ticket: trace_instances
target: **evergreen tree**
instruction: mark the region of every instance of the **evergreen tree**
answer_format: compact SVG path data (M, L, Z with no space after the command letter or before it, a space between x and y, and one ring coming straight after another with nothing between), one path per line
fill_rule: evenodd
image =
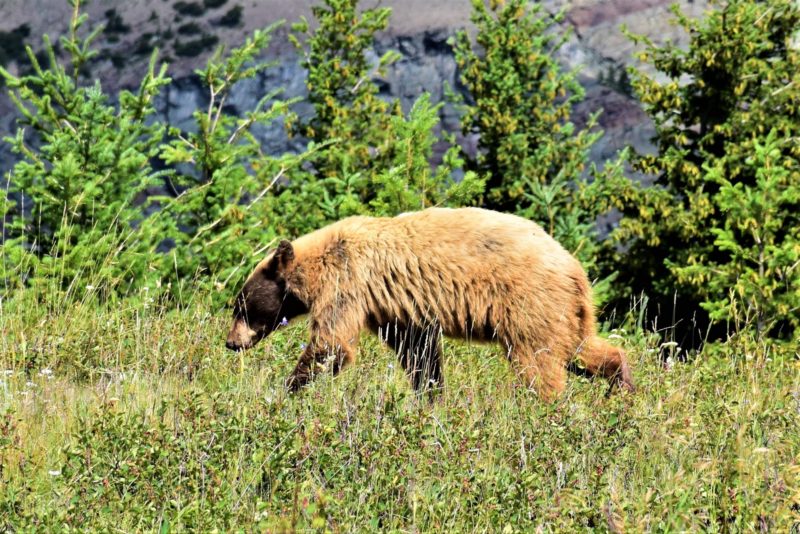
M388 52L375 62L370 61L376 33L386 29L391 11L387 8L358 9L359 0L325 0L311 9L317 24L313 31L305 19L293 25L294 35L289 36L303 55L302 65L307 71L308 102L313 106L314 114L308 121L301 121L295 114L286 121L291 134L303 136L317 143L325 143L336 139L336 145L316 159L314 167L319 178L327 178L359 173L366 173L364 184L369 183L369 178L387 168L391 156L391 119L402 115L399 102L379 99L377 85L371 80L399 56L396 52ZM368 201L370 192L366 189L360 193ZM299 35L305 35L305 41L301 42Z
M482 0L473 0L473 11L471 19L477 30L474 44L468 31L460 31L455 40L456 60L461 79L471 101L465 108L462 124L464 134L479 134L478 152L470 167L487 177L486 206L503 211L515 211L527 208L533 200L525 195L533 184L546 184L561 176L574 180L579 178L585 169L587 152L602 133L590 131L595 124L595 117L591 117L587 129L577 130L571 120L572 106L583 98L584 92L573 72L564 72L553 56L566 38L552 29L560 19L543 13L540 5L523 0L491 0L488 8Z
M260 141L250 132L255 126L269 124L287 113L294 100L280 100L278 88L263 96L253 109L238 117L229 114L225 110L231 91L238 83L251 79L274 64L256 60L269 44L275 26L254 32L243 45L224 54L221 47L197 73L209 92L209 106L194 112L196 132L182 132L174 127L170 132L174 140L163 146L161 157L170 165L189 164L189 172L175 174L175 186L182 191L177 198L164 200L164 211L171 228L167 232L175 243L169 256L173 267L170 276L178 281L205 284L214 289L220 304L230 298L252 266L276 238L279 225L273 203L285 180L304 184L309 177L300 169L301 162L314 152L314 148L301 155L270 156L263 153Z
M59 41L71 62L68 67L61 63L48 37L44 37L47 66L41 62L30 47L26 48L33 71L18 77L1 68L13 101L22 116L21 126L14 137L6 138L20 158L10 175L10 192L18 201L5 200L3 209L13 215L13 221L5 228L10 237L3 245L3 278L8 281L13 278L24 279L35 269L42 278L51 275L65 286L73 286L76 279L100 274L110 287L126 281L145 285L150 272L149 260L158 242L158 231L151 225L142 223L142 210L134 200L149 186L157 183L160 174L152 169L150 161L156 154L164 133L163 125L147 122L154 111L153 98L168 81L163 67L157 71L155 52L138 90L119 92L117 105L102 90L98 82L90 83L83 77L87 66L96 53L90 46L102 27L81 36L87 16L79 12L80 1L72 0L73 11L69 33Z
M459 32L455 40L455 54L461 82L468 92L467 102L463 106L462 128L464 134L477 134L479 138L476 156L468 160L467 167L486 179L486 193L482 203L488 208L516 213L540 223L546 230L580 258L595 275L602 247L596 229L597 216L620 204L631 186L623 177L621 161L611 162L601 171L588 165L589 150L602 134L596 127L596 115L591 116L585 128L579 130L572 121L572 107L585 96L574 72L563 70L554 56L567 37L553 29L563 17L544 14L540 5L523 0L491 0L488 5L482 0L473 0L472 21L477 30L473 39L468 31ZM598 294L603 301L609 289L606 283Z
M695 316L700 325L708 321L739 321L743 316L752 317L759 332L785 337L797 326L796 313L800 305L797 228L800 223L800 204L797 190L800 179L800 55L792 42L800 25L800 10L793 0L746 1L716 2L716 9L703 20L690 20L675 9L678 24L691 36L686 51L670 44L659 47L640 35L632 37L646 46L639 59L655 67L660 77L633 71L633 86L656 127L657 155L639 155L635 160L636 169L658 176L656 187L644 191L627 208L617 237L629 251L622 263L624 284L653 296L662 309L685 323Z
M463 205L473 202L483 189L483 183L473 172L460 173L463 162L455 149L448 150L442 162L435 170L431 169L432 147L436 139L432 130L438 123L438 106L432 106L427 95L422 95L407 115L403 114L399 101L380 99L378 88L373 79L400 55L391 51L378 58L373 53L375 33L387 28L390 10L386 8L358 9L358 0L326 0L311 10L318 22L313 32L306 20L295 25L292 40L305 56L301 64L307 69L308 101L314 108L313 116L303 121L296 115L290 115L286 123L291 134L304 136L322 149L311 160L312 175L307 180L290 182L279 199L281 213L288 213L285 229L291 233L300 233L352 214L370 214L392 215L412 209L419 209L433 205ZM461 182L454 179L454 172L463 175ZM305 42L300 41L299 34L305 35Z

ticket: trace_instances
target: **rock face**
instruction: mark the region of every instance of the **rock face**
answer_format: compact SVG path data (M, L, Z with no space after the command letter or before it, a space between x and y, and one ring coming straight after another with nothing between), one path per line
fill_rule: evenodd
M579 125L593 112L603 109L599 124L606 132L591 154L593 161L604 162L623 146L630 144L641 150L648 150L652 127L637 102L626 92L621 76L626 66L633 64L633 45L622 33L620 26L624 23L632 32L646 34L658 42L666 40L682 43L686 37L669 24L669 6L675 0L546 0L541 3L544 10L552 14L564 10L563 29L571 31L571 37L559 52L559 58L566 68L581 68L580 79L586 89L586 100L576 108L574 119ZM382 4L394 8L389 31L378 38L375 47L376 58L387 49L398 50L403 56L378 83L384 97L399 98L405 110L424 92L430 93L433 101L442 101L446 85L458 89L456 66L448 39L458 28L469 27L470 0L390 0ZM242 22L238 28L226 28L218 24L219 17L236 2L193 18L177 16L172 1L131 0L117 13L129 28L125 35L105 36L98 44L110 52L125 53L126 65L120 69L108 61L99 62L93 72L106 89L135 85L144 69L147 55L130 55L131 47L145 38L161 45L165 55L173 55L178 37L169 37L188 19L204 32L216 34L222 42L237 46L252 29L265 26L281 18L295 20L302 15L309 16L312 0L292 1L266 0L243 6ZM303 96L305 89L304 71L299 67L297 57L282 34L278 32L268 57L276 62L276 66L261 73L257 78L237 86L230 98L230 112L239 113L250 110L263 95L279 87L284 88L283 97ZM171 64L172 83L157 103L160 119L185 129L193 128L192 112L208 103L206 91L192 71L206 62L207 51L195 57L180 59ZM65 32L68 13L64 0L33 0L37 9L31 9L31 0L6 0L0 7L0 30L10 31L22 24L28 24L32 37L47 32L53 36ZM302 141L287 139L280 123L256 131L268 153L301 150ZM5 136L15 130L15 113L4 93L0 98L0 134ZM441 125L445 130L457 132L459 128L458 114L452 106L443 106L441 113ZM682 10L691 16L700 16L708 4L706 0L683 0L678 2ZM108 22L107 3L89 4L90 19L95 23ZM15 159L5 144L0 150L0 168L8 169ZM302 116L311 110L302 103L298 110ZM468 150L475 140L460 138Z

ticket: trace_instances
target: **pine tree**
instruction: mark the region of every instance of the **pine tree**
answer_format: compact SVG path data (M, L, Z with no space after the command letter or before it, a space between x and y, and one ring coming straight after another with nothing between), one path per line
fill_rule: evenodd
M169 257L173 266L169 277L179 282L209 285L220 304L230 298L252 266L276 238L279 221L272 205L285 179L302 183L308 178L299 166L314 150L300 155L269 156L263 153L260 141L250 131L256 126L269 124L287 113L290 105L298 100L281 100L279 88L263 96L253 109L238 117L224 111L231 92L238 83L251 79L275 64L256 60L270 42L275 26L254 32L242 45L226 52L221 47L197 73L209 94L209 106L194 112L196 132L186 132L171 128L172 142L162 147L161 156L168 165L188 164L191 172L177 173L174 179L175 185L181 192L177 198L164 200L164 217L171 224L167 233L175 243Z
M487 177L486 206L503 211L516 211L528 207L533 200L525 196L532 184L547 184L557 177L577 180L585 169L587 152L602 133L590 131L595 124L595 117L591 117L587 128L578 131L571 121L572 106L583 98L584 91L572 72L564 72L553 55L564 42L565 36L551 30L561 18L553 18L542 12L541 6L524 0L492 0L488 8L482 0L473 0L473 13L471 19L477 30L474 44L468 31L460 31L455 40L456 61L471 102L466 107L461 126L465 134L474 133L480 135L477 154L470 166Z
M657 155L639 155L634 162L638 170L658 176L656 187L646 190L627 209L617 236L629 252L621 266L627 270L622 280L636 291L647 291L668 314L675 301L674 317L685 322L695 316L701 325L708 321L738 321L743 314L753 318L759 332L785 337L797 326L796 313L800 305L797 228L800 223L800 207L797 190L800 179L800 55L792 42L800 25L800 10L793 0L716 2L716 9L703 20L690 20L675 9L678 24L691 36L687 51L670 44L659 47L640 35L632 37L646 46L639 59L654 66L664 79L633 71L633 86L656 127ZM722 328L712 334L723 335Z
M148 121L154 111L153 99L169 80L165 75L165 67L156 70L156 52L152 57L147 71L137 91L121 91L116 105L97 83L88 83L83 74L95 54L90 45L102 27L81 36L88 16L80 13L80 1L72 0L73 11L69 33L59 41L71 62L69 67L61 63L48 37L43 37L47 64L41 62L30 47L26 48L33 71L18 77L1 68L13 101L22 116L21 126L14 137L5 138L20 158L10 175L11 192L19 202L4 201L5 207L15 217L6 229L11 238L3 243L4 257L13 256L17 265L6 262L2 278L19 277L24 280L34 268L43 277L52 275L67 287L89 276L101 276L111 287L127 281L147 284L149 258L158 242L157 230L153 226L142 224L142 207L135 202L140 193L157 182L161 174L152 168L150 161L156 154L164 132L164 126Z
M589 150L602 134L596 126L597 115L592 115L583 129L578 129L572 121L572 107L583 99L584 91L574 72L563 70L554 56L567 37L554 29L563 16L546 14L539 5L523 0L491 0L488 5L482 0L473 0L472 21L477 30L473 38L468 31L458 32L455 41L456 61L467 96L463 105L462 129L464 134L478 134L477 153L466 162L468 168L487 180L483 205L496 210L514 212L537 222L583 261L593 274L597 274L597 264L603 248L597 232L596 220L599 215L619 205L631 187L622 174L622 160L611 162L601 171L588 164ZM604 300L610 288L605 284L598 296Z
M436 139L432 130L438 123L438 106L431 105L428 95L422 95L406 116L397 99L381 99L374 78L400 56L391 50L378 59L373 52L375 34L387 27L391 11L386 8L359 9L357 0L325 0L311 9L317 23L313 32L307 20L294 25L293 43L304 53L302 65L307 71L308 102L313 105L314 115L305 121L291 114L286 122L290 133L308 138L319 149L311 161L312 176L301 182L291 182L278 200L281 213L289 213L286 229L291 233L299 233L317 228L327 222L355 214L393 215L404 211L436 205L463 205L473 202L483 189L483 182L472 172L460 173L463 162L455 149L447 150L443 161L435 170L431 169L432 147ZM461 182L454 179L454 172L463 175Z
M380 99L373 78L398 57L397 52L388 52L374 63L370 60L376 33L386 29L391 12L389 8L358 9L359 0L325 0L311 9L317 24L313 31L305 19L293 25L294 35L289 36L304 58L301 64L307 71L308 102L313 106L314 114L308 121L302 121L295 115L288 118L287 123L290 133L303 136L317 143L326 143L335 140L335 145L316 160L314 167L319 178L327 178L359 173L365 174L363 182L367 184L372 176L386 168L391 157L391 119L402 115L399 102ZM366 185L362 195L368 201L370 194ZM305 36L305 41L301 42L300 35Z

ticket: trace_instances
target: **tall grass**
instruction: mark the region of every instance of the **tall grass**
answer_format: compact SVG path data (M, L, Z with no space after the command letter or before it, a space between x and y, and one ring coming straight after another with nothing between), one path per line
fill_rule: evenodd
M187 293L181 308L164 307L146 293L116 302L100 302L90 291L80 299L24 290L1 302L0 332L0 526L11 529L146 530L244 530L519 531L630 530L785 531L800 518L800 365L791 359L772 359L766 350L739 351L738 345L720 346L685 363L662 363L657 338L640 333L616 332L631 355L638 387L636 395L606 394L607 384L574 377L560 401L546 405L515 381L502 352L489 345L445 342L446 391L432 404L414 394L393 355L375 339L365 335L357 365L335 378L323 376L301 394L288 396L282 385L307 335L302 321L278 332L255 349L237 356L223 348L228 312L212 309L209 295Z

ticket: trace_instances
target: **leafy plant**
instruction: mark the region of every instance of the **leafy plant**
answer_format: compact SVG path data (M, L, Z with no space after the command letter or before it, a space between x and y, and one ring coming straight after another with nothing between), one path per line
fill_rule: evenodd
M164 132L163 126L148 120L154 111L153 98L169 80L165 75L165 67L156 70L156 53L152 55L146 74L136 92L122 91L118 96L119 106L113 105L97 83L88 86L84 78L84 69L96 53L90 47L100 28L83 37L79 36L87 16L79 13L80 2L75 0L69 34L59 41L71 61L70 67L60 64L53 46L46 35L43 41L49 65L44 66L28 46L27 53L33 69L29 75L15 76L4 69L0 71L9 86L11 97L22 117L22 125L14 137L5 139L20 158L10 175L10 197L5 200L5 211L12 210L13 220L6 228L10 238L3 243L4 264L3 279L23 281L34 268L38 275L66 287L94 273L111 286L145 283L150 276L149 264L159 240L156 224L145 224L137 197L163 175L151 168L150 159L156 155Z
M308 92L307 100L314 108L314 115L307 121L300 121L297 115L287 117L287 129L294 135L303 136L317 143L338 140L314 164L315 173L320 179L359 173L365 174L366 184L371 177L387 168L391 156L391 116L401 116L399 102L387 102L378 97L378 88L371 79L398 57L397 52L388 52L374 64L369 59L375 33L386 29L390 13L389 8L358 9L358 0L327 0L311 9L317 23L313 33L307 20L292 25L294 34L289 37L303 55L302 65L308 72L307 84ZM361 200L369 201L372 195L369 190L358 191ZM305 36L305 43L301 43L299 33Z
M455 41L455 52L461 80L471 99L463 108L462 128L465 134L479 134L477 156L469 161L470 167L487 177L486 206L503 211L536 210L534 199L525 195L533 184L546 184L558 177L577 181L585 169L588 151L602 133L591 131L597 121L593 115L585 129L577 130L570 120L572 106L583 98L584 92L573 72L563 72L553 55L567 37L553 32L553 27L562 17L553 18L541 13L541 6L522 0L492 1L488 8L482 0L474 0L471 19L477 30L474 43L467 31L458 32Z
M800 182L800 145L791 141L800 135L800 89L796 81L800 66L800 53L792 43L800 20L800 9L790 0L755 2L736 0L721 3L702 21L691 20L675 10L678 24L691 36L687 50L672 45L658 46L638 35L632 38L647 45L639 58L655 67L665 79L633 71L633 86L656 127L657 154L636 156L633 163L638 170L658 176L656 187L644 191L628 206L617 237L628 251L621 279L635 291L647 291L662 308L683 319L696 315L700 326L710 320L720 325L711 332L713 337L726 334L725 322L755 325L759 333L790 338L800 300L797 285L798 215L800 208L796 185ZM729 291L742 302L737 308L730 299Z
M437 139L433 133L439 122L438 111L443 104L431 105L428 94L423 94L414 104L407 117L392 117L391 124L393 151L393 158L388 169L376 177L372 185L376 193L369 206L375 215L393 216L403 212L422 209L433 206L459 206L472 204L484 189L484 181L471 171L464 173L457 180L455 173L461 171L464 164L457 147L451 142L451 148L445 153L442 163L433 170L431 164L433 146Z
M223 57L221 48L197 74L208 89L209 107L194 113L197 129L194 133L183 132L173 128L170 132L173 140L162 148L161 156L169 165L190 164L189 170L176 176L175 186L183 192L167 208L173 227L168 233L174 240L173 260L177 282L191 279L201 273L206 285L218 289L221 300L227 298L250 267L276 236L276 215L269 201L283 180L303 182L301 175L295 173L303 159L315 150L296 156L272 157L264 154L259 141L250 131L257 125L268 124L286 113L292 101L282 101L276 98L280 91L276 90L264 95L254 109L237 118L229 114L225 110L231 91L236 84L253 78L273 64L256 61L256 57L269 45L274 25L264 30L258 30L240 47L233 49Z
M703 296L702 307L709 312L711 320L737 322L736 329L746 324L754 327L758 338L769 334L782 337L797 331L800 325L800 219L797 212L800 205L800 161L786 158L782 152L788 140L779 140L776 130L771 130L763 141L753 140L754 154L742 163L741 169L756 179L750 184L727 177L724 158L707 164L704 169L704 180L720 188L713 200L721 212L710 228L719 259L708 263L672 267L677 279L691 282Z
M491 209L514 212L539 223L569 250L578 256L593 275L600 275L602 258L610 255L610 243L601 243L595 220L630 196L633 185L623 176L625 155L599 169L588 165L589 150L603 133L596 128L597 115L591 115L584 129L577 129L571 118L572 106L583 99L584 91L573 72L564 72L553 55L568 37L553 30L563 15L552 16L542 13L541 6L523 0L491 1L474 0L471 19L477 31L473 34L465 30L455 36L455 53L461 81L467 93L466 101L456 99L463 111L461 123L464 134L480 136L475 156L468 156L466 167L486 179L486 192L482 204ZM600 302L610 299L613 274L605 273L596 293Z

